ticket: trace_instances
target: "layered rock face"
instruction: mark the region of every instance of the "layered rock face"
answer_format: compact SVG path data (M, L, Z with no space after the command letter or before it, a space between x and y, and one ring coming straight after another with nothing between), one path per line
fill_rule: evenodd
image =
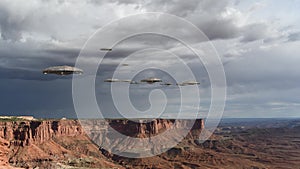
M190 140L190 142L194 142L199 139L200 134L204 128L204 123L203 119L198 119L194 120L188 119L182 119L178 120L172 119L140 119L138 120L134 119L130 120L118 119L112 119L108 120L82 120L81 122L85 131L92 141L98 145L109 157L113 154L105 152L106 151L123 156L138 157L144 157L159 154L176 145L183 140Z
M3 120L0 123L0 167L7 168L21 167L24 168L76 168L76 166L86 168L90 167L93 168L97 167L108 168L122 168L115 164L114 164L105 157L99 151L98 146L92 143L89 137L87 137L78 120L45 120L41 121L35 120L19 120L15 121Z
M155 136L168 130L177 128L178 129L189 129L191 130L188 136L197 137L198 137L201 131L204 127L204 123L203 119L198 119L194 120L184 119L179 120L171 119L153 119L151 120L140 120L136 121L124 120L111 120L107 121L108 125L110 126L117 131L125 135L133 137L142 138L150 137Z
M45 168L50 168L59 163L75 165L83 165L79 162L73 164L72 159L83 159L89 162L86 165L91 166L114 167L123 168L111 162L110 158L115 157L110 150L116 150L121 155L133 154L134 155L149 155L158 153L172 145L176 145L182 138L180 138L182 130L187 131L183 136L189 140L197 138L204 127L204 123L202 119L192 120L156 119L133 120L117 119L111 119L105 120L28 120L6 121L0 121L0 167L5 165L7 167L10 165L21 167L26 167L33 168L37 166L42 166ZM124 139L114 132L116 132L126 136ZM108 151L103 151L103 148L107 148ZM93 158L92 162L88 161ZM130 138L137 138L133 140Z
M188 133L188 137L197 137L198 135L204 127L204 123L203 119L191 120L158 119L146 120L142 120L134 121L122 119L111 119L109 120L90 120L80 121L84 124L85 130L84 131L80 124L79 120L56 120L34 121L20 121L4 122L0 122L0 137L10 142L10 145L19 146L27 146L33 143L36 144L40 144L45 141L49 140L54 137L65 136L70 136L85 135L85 131L90 135L95 131L101 131L100 134L107 135L112 131L107 127L109 126L113 129L127 136L140 138L144 138L154 136L164 132L170 129L179 128L188 128L192 130Z
M0 122L0 137L8 141L10 141L10 145L19 146L27 146L33 143L35 144L39 144L47 140L49 140L54 136L59 136L61 135L66 136L70 136L83 135L84 133L81 128L79 122L74 120L61 120L59 121L24 121L4 122Z

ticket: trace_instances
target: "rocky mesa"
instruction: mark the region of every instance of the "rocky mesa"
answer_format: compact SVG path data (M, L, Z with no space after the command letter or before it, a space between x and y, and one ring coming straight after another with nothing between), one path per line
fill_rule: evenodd
M63 136L72 136L83 135L84 133L78 121L74 120L63 120L55 121L48 120L50 121L26 121L4 122L0 122L0 137L10 142L10 145L19 146L28 146L31 144L39 144L51 139L54 137Z
M1 150L0 159L1 165L6 166L12 165L16 167L34 168L40 166L46 167L59 168L64 165L78 167L112 167L123 168L119 164L111 160L111 156L108 156L99 150L99 145L104 144L111 144L116 149L123 149L128 148L128 143L122 139L122 143L114 140L113 131L117 131L127 136L139 138L151 138L151 137L172 129L191 129L187 137L195 139L204 127L204 123L202 119L194 120L152 119L134 121L122 119L96 120L47 120L26 120L6 120L0 121L0 146Z

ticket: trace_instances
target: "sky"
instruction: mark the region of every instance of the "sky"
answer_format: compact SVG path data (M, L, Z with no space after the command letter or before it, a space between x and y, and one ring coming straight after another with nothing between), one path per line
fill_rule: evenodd
M227 91L226 104L223 117L300 117L300 71L299 67L300 61L300 0L285 1L273 0L248 1L232 0L193 0L187 1L171 0L167 1L159 0L155 1L109 0L26 0L0 0L0 115L29 115L46 118L77 117L73 104L72 93L72 76L43 75L42 70L50 66L65 65L74 66L82 48L97 30L112 22L125 17L148 12L156 12L167 13L184 19L193 24L205 34L209 41L199 41L187 31L186 36L192 42L192 46L201 53L201 43L212 43L220 58L226 75ZM184 80L185 74L179 70L178 64L171 53L176 53L193 70L196 80L201 83L199 87L200 103L200 114L207 115L211 100L211 85L209 77L204 65L195 55L175 39L163 36L148 34L138 36L131 37L116 44L112 52L107 53L97 72L95 83L95 95L99 106L103 114L114 117L118 117L117 110L112 103L111 90L111 84L102 82L107 78L111 78L116 71L123 72L133 71L135 65L143 65L148 66L153 64L160 68L168 68L173 72L172 76L162 71L149 69L140 72L133 79L138 80L152 76L159 77L166 81L175 82L173 76L177 76ZM166 87L155 85L132 85L129 90L130 100L137 110L144 111L151 107L148 96L152 90L162 90L168 99L168 103L165 110L165 114L171 114L178 109L180 98L180 91L178 87ZM149 29L148 24L142 24L138 19L129 21L127 27L120 28L116 26L111 31L117 35L135 30ZM176 31L178 27L167 21L150 28L154 30L166 29L170 31ZM185 113L195 113L194 101L191 97L183 109ZM84 62L93 62L97 54L83 58ZM88 72L74 78L90 79ZM184 90L191 95L195 94L193 86ZM109 37L98 37L99 42L105 40L110 41ZM159 97L154 99L158 105L164 102ZM117 89L123 92L122 84L115 84ZM129 66L118 66L125 59ZM87 106L84 110L89 114L91 110ZM156 50L146 50L152 48ZM87 72L85 67L81 67Z

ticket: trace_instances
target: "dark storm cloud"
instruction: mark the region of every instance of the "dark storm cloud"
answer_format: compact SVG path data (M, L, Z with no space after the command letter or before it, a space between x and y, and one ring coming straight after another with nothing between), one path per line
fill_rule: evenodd
M268 36L267 32L268 26L265 24L259 23L240 25L238 23L239 15L238 11L230 11L229 7L234 7L231 1L216 1L203 0L199 1L194 1L187 3L184 1L176 2L164 1L167 8L162 8L165 12L173 14L179 16L184 17L189 20L201 29L210 40L221 39L230 39L238 37L243 37L242 41L247 42L257 40ZM160 3L150 5L154 11L157 7L161 5ZM186 13L182 13L183 10Z
M226 7L229 3L230 5L232 1L225 0L221 1L213 0L187 0L189 1L171 0L167 1L161 0L153 1L141 0L137 1L133 0L126 0L122 1L116 0L108 0L107 2L115 3L123 5L135 5L141 8L145 9L150 12L156 11L159 12L164 12L173 14L178 16L185 17L190 14L196 11L201 9L212 13L216 12L220 12L220 8ZM90 1L93 2L97 2L99 1L93 0Z
M104 4L111 3L115 5L136 5L140 7L136 10L142 9L151 12L164 12L176 15L184 18L190 21L200 28L211 40L218 39L229 39L239 37L243 37L242 41L247 42L256 40L270 36L266 24L255 23L250 25L246 24L242 25L238 23L244 17L236 10L231 10L235 8L233 1L216 1L204 0L180 1L176 0L168 1L140 1L136 2L130 1L118 1L114 0L102 1L89 1L86 2L96 3L100 6ZM65 15L59 15L50 11L54 9L48 7L48 13L45 11L38 11L39 15L35 15L35 7L24 10L22 15L15 15L12 5L8 6L4 3L0 3L1 14L0 18L1 34L4 39L16 41L21 39L24 33L36 32L49 35L56 38L65 40L65 37L72 36L72 31L76 31L73 33L79 33L81 29L88 29L88 24L81 24L81 20L76 22L75 18L67 10ZM53 1L59 6L68 1ZM80 27L76 29L71 28L71 24L75 24ZM80 5L73 2L69 5L73 6ZM94 24L89 25L90 29L94 29ZM56 24L53 19L58 17ZM42 3L38 6L45 7ZM43 21L44 25L38 22ZM169 24L169 28L173 27ZM176 27L171 28L176 30Z
M157 1L146 1L142 0L138 1L133 1L129 0L123 1L113 0L101 1L89 0L88 3L96 4L100 6L107 3L115 4L116 5L135 6L137 10L141 10L149 12L163 12L175 15L187 19L200 28L200 30L204 32L210 40L223 39L230 39L240 37L242 37L242 42L249 42L273 36L271 32L268 31L269 27L268 23L263 23L255 22L250 24L246 23L238 23L240 22L244 22L247 14L246 13L244 17L240 10L236 10L236 2L227 0L222 1L210 0L199 0L183 1L175 0L165 1L161 0ZM172 27L172 25L168 25L168 28L176 29L176 27ZM137 25L136 29L142 25ZM135 24L134 22L130 24Z
M155 11L159 9L162 13L161 9L162 11L170 13L175 14L179 16L185 16L194 11L197 7L200 1L198 0L189 0L187 3L186 1L174 0L167 1L161 0L154 1L138 0L139 1L131 0L125 0L121 1L117 0L107 0L106 2L112 3L115 3L121 5L133 5L137 7L135 8L144 8L148 10L149 11ZM99 5L103 4L106 1L89 0L88 2Z
M165 12L177 15L178 16L184 17L193 12L197 9L198 5L202 3L204 1L195 0L191 0L187 2L178 0L167 1L161 0L157 0L159 1L146 2L145 5L146 6L145 8L149 10L147 11L155 11L158 9L163 9Z
M269 35L267 31L268 27L268 25L260 23L258 23L254 24L248 25L243 28L244 33L242 38L241 41L242 42L249 42L261 39L268 38Z
M233 23L232 25L233 20L225 20L219 19L217 20L210 20L206 22L201 22L199 25L199 27L205 34L210 40L223 39L229 39L238 37L240 35L240 31Z
M56 49L46 49L42 52L46 52L45 53L50 55L51 56L55 55L58 56L65 58L72 59L78 58L76 57L79 55L80 49L70 49L64 48L66 49L60 48Z
M79 53L79 49L59 48L45 48L41 48L35 47L21 43L12 43L2 42L0 56L0 79L12 79L35 80L51 80L61 78L57 76L51 76L53 75L46 76L42 74L42 70L48 67L60 65L67 65L74 66L77 57Z
M74 113L70 115L65 112L73 112L71 85L71 76L62 77L53 75L44 76L41 71L45 68L58 65L74 65L80 49L91 34L98 28L113 20L132 14L143 12L163 12L182 17L194 24L207 35L209 39L219 42L222 49L218 49L224 60L228 86L229 110L236 113L228 113L232 116L236 115L244 110L251 112L251 108L256 106L255 111L259 112L264 109L271 110L273 104L267 105L271 101L298 103L299 90L297 87L300 79L298 66L300 61L296 56L300 52L296 43L300 40L298 32L289 33L291 28L283 29L267 17L261 16L251 18L251 12L255 11L253 2L249 7L250 12L238 7L243 2L235 1L198 0L186 1L173 0L167 1L139 1L127 0L123 1L111 0L98 1L94 0L78 1L59 0L29 1L16 3L9 0L2 0L0 4L0 30L1 34L0 47L0 78L1 104L1 112L9 112L14 111L20 114L25 111L32 112L44 112L48 114L56 112L50 116L60 117L65 115L74 117ZM143 36L122 42L109 52L97 72L97 97L101 98L107 88L101 88L101 85L108 86L108 84L101 84L105 78L111 78L121 59L138 50L150 47L156 47L162 49L169 49L176 48L177 43L170 39ZM202 91L208 91L210 84L205 68L201 65L194 63L194 57L184 51L181 55L197 74L197 80L201 82ZM130 29L143 30L143 26L136 20L132 20L122 31L126 32ZM170 25L167 21L163 24L153 28L153 30L166 29L173 31L177 29L176 25ZM97 58L97 53L92 53L84 59L93 65ZM162 62L172 64L172 59L161 55ZM149 62L147 55L141 55L141 61ZM193 39L193 35L187 34L188 38ZM265 11L270 10L267 5ZM286 46L281 44L287 41ZM84 78L90 74L84 74ZM195 38L194 43L198 42Z
M1 108L0 115L32 115L38 118L55 118L70 117L75 118L76 116L73 106L72 99L72 90L72 85L70 80L59 79L51 81L30 81L14 79L9 79L7 80L1 80L0 86L1 98Z
M288 35L288 40L289 42L298 41L300 40L300 32L295 32Z
M4 81L10 79L30 80L41 81L47 81L59 79L70 79L73 77L71 76L65 76L49 75L45 75L42 73L42 69L38 69L32 70L24 68L25 69L15 67L13 68L0 67L0 80Z
M7 40L11 40L16 41L22 38L22 33L23 25L26 24L26 18L14 17L10 16L12 15L5 7L0 4L0 25L1 35L2 39Z
M14 79L31 80L42 80L41 75L41 71L36 71L23 69L17 68L8 68L0 67L0 78L1 80Z

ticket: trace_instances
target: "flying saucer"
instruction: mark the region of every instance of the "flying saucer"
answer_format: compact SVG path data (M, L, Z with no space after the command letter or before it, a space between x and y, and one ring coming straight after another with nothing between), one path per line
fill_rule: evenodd
M135 81L131 81L130 84L139 84L139 83Z
M130 80L126 80L114 79L105 79L104 82L124 82L131 83L134 81Z
M43 74L52 74L63 75L78 74L83 74L83 70L82 70L78 68L64 65L65 66L59 66L49 67L43 70Z
M194 85L199 85L200 83L201 82L193 81L184 81L186 82L182 82L181 84L177 84L181 86Z
M174 85L171 83L166 82L167 83L161 83L161 85L167 86Z
M112 49L110 48L102 48L99 50L104 51L112 51Z
M152 78L149 78L141 80L141 82L145 82L150 84L158 82L162 82L162 80L158 78L150 77Z
M121 82L121 80L117 79L105 79L104 82Z

